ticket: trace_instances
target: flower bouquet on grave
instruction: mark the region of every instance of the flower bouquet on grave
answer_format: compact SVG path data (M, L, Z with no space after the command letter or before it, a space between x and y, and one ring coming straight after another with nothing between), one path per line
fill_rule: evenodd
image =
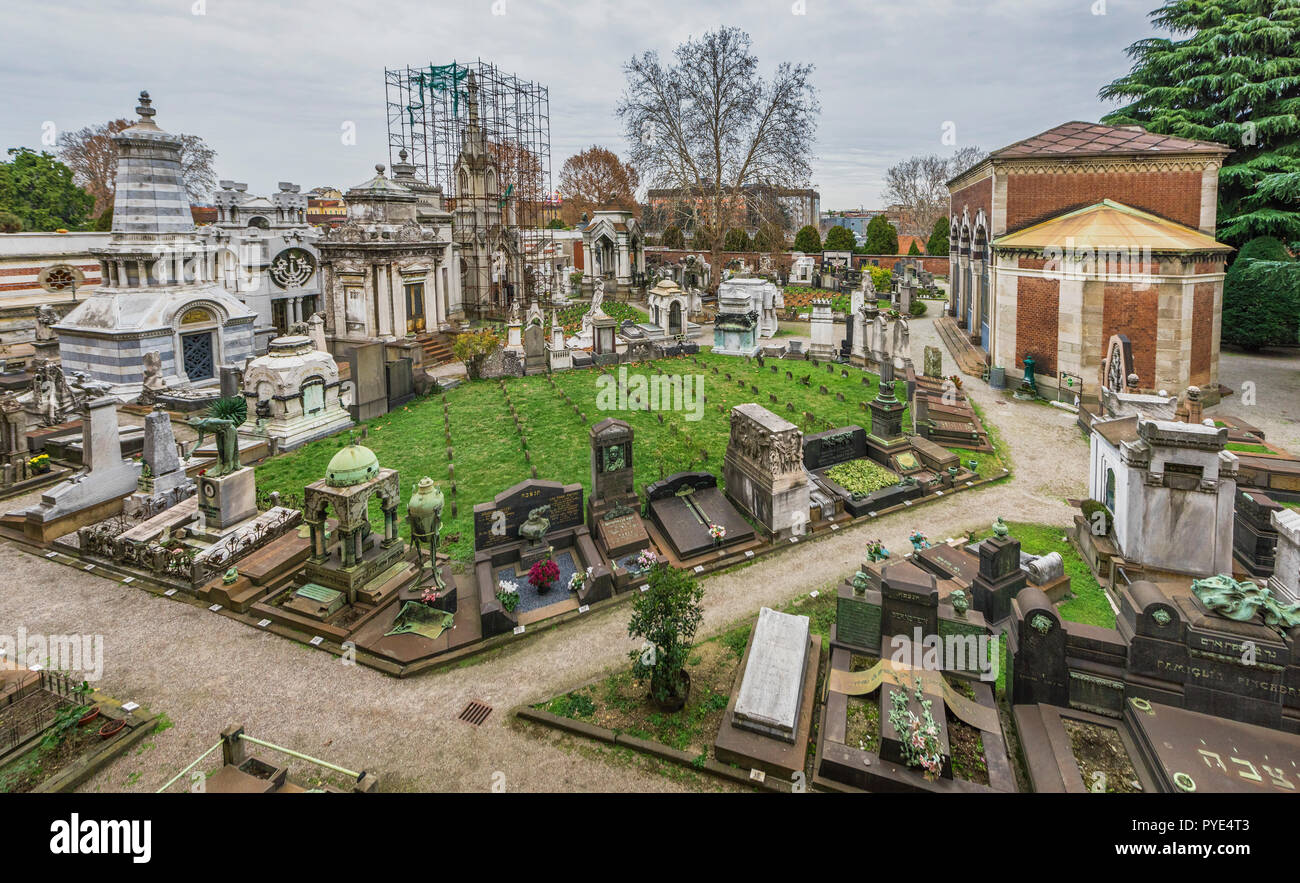
M643 549L637 556L633 563L639 573L645 573L651 570L658 560L654 552L649 549Z
M868 559L873 562L884 560L890 557L890 553L883 545L883 540L876 539L869 542L867 548Z
M568 583L568 589L572 592L580 592L590 578L594 569L592 566L588 566L585 571L575 571L571 576Z
M715 546L720 546L726 535L726 530L725 526L718 524L710 523L708 527L709 534Z
M519 603L518 585L515 582L506 580L499 581L496 593L496 597L502 605L506 612L513 612L517 607Z
M536 589L539 594L547 592L559 576L559 568L552 558L547 558L533 564L529 571L528 581Z
M931 546L931 544L925 534L918 530L913 530L909 535L909 540L913 547L914 552L918 552Z
M918 717L909 707L908 693L905 689L891 693L890 722L901 739L902 755L907 766L920 769L928 781L938 780L942 770L942 753L938 727L932 716L932 701L923 698L922 684L919 678L915 682L914 697L920 704L922 714Z
M28 460L28 464L34 474L46 474L51 470L49 454L41 453Z

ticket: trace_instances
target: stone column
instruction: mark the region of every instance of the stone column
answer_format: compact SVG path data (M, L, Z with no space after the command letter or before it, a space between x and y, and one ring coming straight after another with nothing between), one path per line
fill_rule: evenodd
M393 334L400 339L407 333L407 324L408 316L406 306L405 279L395 265L389 265L389 275L394 327Z

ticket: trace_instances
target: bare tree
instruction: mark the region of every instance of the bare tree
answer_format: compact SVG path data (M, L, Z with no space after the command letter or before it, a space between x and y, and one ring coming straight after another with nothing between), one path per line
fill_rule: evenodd
M887 203L901 205L900 232L928 239L937 219L947 215L949 200L947 181L982 160L987 155L980 147L961 147L951 156L936 155L913 156L887 169L885 173L884 197Z
M636 210L635 192L640 178L632 166L622 161L613 151L594 145L566 160L559 177L559 191L565 201L566 218L576 219L578 213L604 209L618 208Z
M61 133L58 144L60 158L73 172L75 181L95 198L94 214L98 216L111 207L114 199L117 158L116 146L111 138L135 123L125 119L116 119L100 125L84 127L76 131ZM190 202L203 202L208 198L216 182L214 167L216 153L199 136L180 134L182 175Z
M624 67L627 85L617 110L632 146L631 162L655 187L679 189L690 197L697 237L702 233L710 243L713 284L721 280L721 255L726 230L746 217L745 190L757 187L792 187L805 185L811 172L811 148L820 106L810 79L814 66L780 63L770 81L761 78L749 35L737 28L724 27L677 46L671 64L664 64L653 50L634 57Z

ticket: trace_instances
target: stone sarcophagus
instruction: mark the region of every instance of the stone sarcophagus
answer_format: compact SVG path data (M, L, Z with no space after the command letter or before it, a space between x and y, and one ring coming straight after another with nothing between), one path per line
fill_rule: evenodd
M809 519L810 492L807 474L803 466L802 433L794 424L756 404L750 403L737 406L731 410L731 434L724 461L724 475L727 497L771 533L781 538L802 534Z

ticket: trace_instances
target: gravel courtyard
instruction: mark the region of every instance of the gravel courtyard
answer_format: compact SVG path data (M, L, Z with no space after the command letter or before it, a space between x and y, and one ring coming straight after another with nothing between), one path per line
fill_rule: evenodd
M675 791L689 786L636 764L607 761L508 720L509 707L546 698L622 666L634 644L626 635L627 606L617 605L462 664L401 681L213 614L201 606L168 600L27 553L0 542L0 628L11 634L20 626L32 634L92 633L104 637L105 669L101 689L167 715L174 724L85 783L84 791L150 791L159 787L216 741L219 731L234 723L245 724L249 733L353 769L376 772L384 790L479 791L498 785L512 791ZM833 585L859 565L867 539L881 537L890 548L906 547L908 531L920 527L935 541L990 522L997 516L1067 525L1072 513L1064 500L1086 494L1087 446L1069 413L1043 405L1010 401L975 379L966 385L1006 444L1014 475L1009 481L795 547L771 560L705 579L705 615L699 637L710 636L772 604ZM455 719L463 707L475 698L496 708L479 729ZM918 365L923 345L940 345L930 319L912 322L912 342Z

